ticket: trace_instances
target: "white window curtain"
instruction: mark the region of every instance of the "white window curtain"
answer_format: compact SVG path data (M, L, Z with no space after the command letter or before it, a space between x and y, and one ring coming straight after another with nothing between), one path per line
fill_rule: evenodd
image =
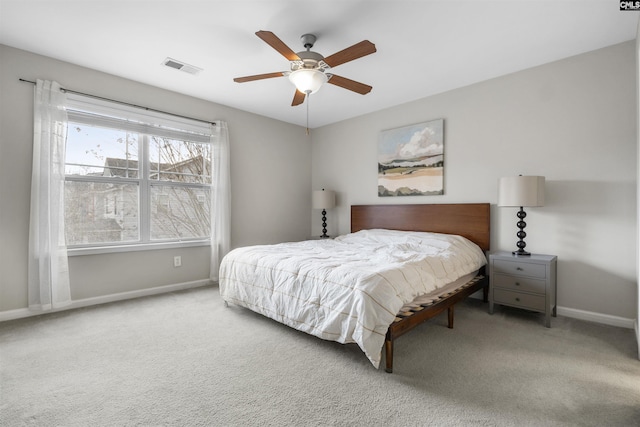
M67 118L65 107L65 96L57 82L37 80L35 88L34 107L34 132L29 240L28 287L29 309L41 311L63 307L71 303L67 250L65 240L64 213L65 146L66 140Z
M228 131L226 122L219 121L212 125L212 131L211 142L213 151L211 208L210 212L211 218L211 250L210 279L216 283L219 279L219 269L221 260L230 249L230 227L231 205L230 176L230 155Z

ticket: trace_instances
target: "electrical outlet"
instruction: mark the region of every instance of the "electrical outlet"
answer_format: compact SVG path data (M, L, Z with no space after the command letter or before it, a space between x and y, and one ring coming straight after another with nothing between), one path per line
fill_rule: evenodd
M181 256L174 256L174 267L181 267L182 263L181 262Z

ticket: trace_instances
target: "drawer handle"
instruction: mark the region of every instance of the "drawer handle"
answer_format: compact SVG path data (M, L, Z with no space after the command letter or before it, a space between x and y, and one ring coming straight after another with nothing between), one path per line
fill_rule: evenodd
M520 286L520 283L519 282L515 282L515 286Z
M523 268L521 267L516 267L516 270L519 271L523 271Z
M516 302L520 302L520 298L516 297L515 300Z

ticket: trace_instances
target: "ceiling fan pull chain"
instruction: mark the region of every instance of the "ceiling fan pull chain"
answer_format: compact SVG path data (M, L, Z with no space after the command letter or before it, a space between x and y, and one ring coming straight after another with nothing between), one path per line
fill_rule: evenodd
M306 135L308 135L310 134L309 127L309 104L311 96L309 95L307 95L306 104Z

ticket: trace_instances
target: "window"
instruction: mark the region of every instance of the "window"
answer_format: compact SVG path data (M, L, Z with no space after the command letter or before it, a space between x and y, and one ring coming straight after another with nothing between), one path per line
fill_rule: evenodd
M210 216L212 179L212 153L210 125L190 120L76 95L69 95L67 138L65 157L65 220L67 245L71 248L119 246L138 244L209 241L211 234Z

